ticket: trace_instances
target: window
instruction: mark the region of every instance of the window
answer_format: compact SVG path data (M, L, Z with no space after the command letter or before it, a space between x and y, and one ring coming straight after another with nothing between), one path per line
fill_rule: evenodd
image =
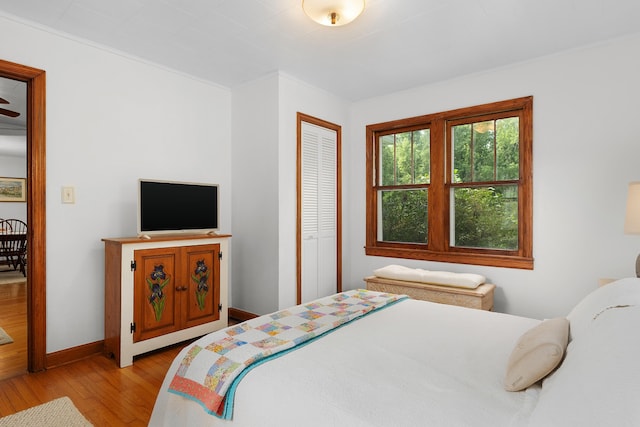
M527 97L367 126L367 217L366 254L380 256L529 269L533 268L532 245L532 97Z

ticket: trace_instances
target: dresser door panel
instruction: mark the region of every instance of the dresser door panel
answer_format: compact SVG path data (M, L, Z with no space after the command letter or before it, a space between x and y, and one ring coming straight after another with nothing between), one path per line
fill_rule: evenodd
M219 258L220 248L219 244L184 247L185 264L188 270L184 279L186 283L180 286L189 288L181 294L184 313L185 327L190 327L218 320L220 316L219 306L220 302L220 262Z
M179 252L174 248L161 248L135 251L135 257L136 267L134 283L134 319L135 323L134 342L143 340L170 333L180 328L180 308L177 302L178 294L176 287L176 267L179 263Z

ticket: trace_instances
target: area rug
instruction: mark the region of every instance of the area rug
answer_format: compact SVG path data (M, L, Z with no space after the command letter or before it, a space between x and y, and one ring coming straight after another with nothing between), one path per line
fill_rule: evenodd
M0 285L6 284L21 283L26 282L26 277L19 271L0 271Z
M0 328L0 345L8 344L13 342L13 339L8 335L4 329Z
M51 401L16 413L2 418L0 418L0 427L31 427L35 426L42 427L58 427L62 426L69 427L79 427L92 426L76 408L70 398L66 397L62 397Z

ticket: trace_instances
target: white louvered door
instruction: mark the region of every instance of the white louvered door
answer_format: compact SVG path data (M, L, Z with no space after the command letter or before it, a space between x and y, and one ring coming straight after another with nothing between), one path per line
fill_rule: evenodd
M335 293L337 289L337 144L337 134L335 130L325 128L302 121L302 153L301 157L302 167L301 179L302 183L301 197L302 201L301 215L302 231L301 236L302 302L308 301Z

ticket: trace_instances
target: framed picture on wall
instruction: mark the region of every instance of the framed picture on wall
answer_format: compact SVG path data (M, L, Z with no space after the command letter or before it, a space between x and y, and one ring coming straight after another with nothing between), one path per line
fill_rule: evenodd
M0 202L26 202L26 178L20 178L0 177Z

